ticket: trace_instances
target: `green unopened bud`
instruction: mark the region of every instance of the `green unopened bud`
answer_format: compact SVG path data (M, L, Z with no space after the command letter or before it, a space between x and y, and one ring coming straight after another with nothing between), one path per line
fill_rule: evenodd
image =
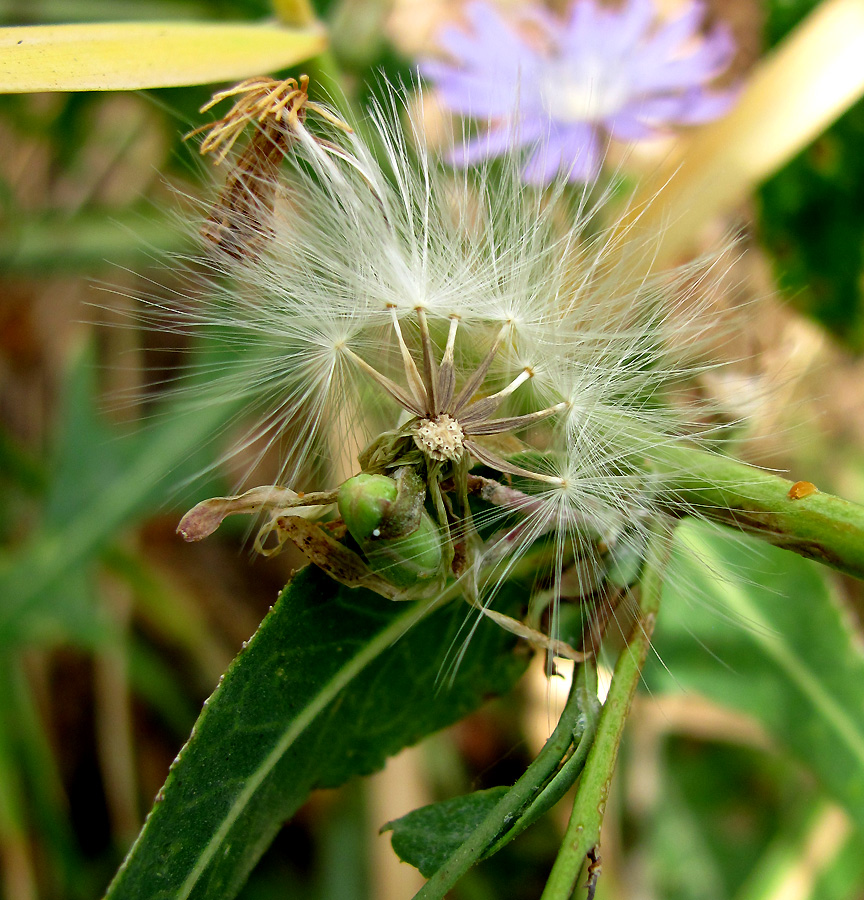
M345 482L339 489L337 502L339 510L349 532L362 549L372 570L397 587L412 587L419 582L428 581L440 572L442 560L441 540L438 528L424 508L425 484L413 471L406 469L398 472L398 481L382 475L361 474Z
M381 529L386 513L396 500L398 492L397 483L392 479L382 475L360 474L343 483L339 489L337 497L338 510L352 536L362 547L368 540L381 537Z

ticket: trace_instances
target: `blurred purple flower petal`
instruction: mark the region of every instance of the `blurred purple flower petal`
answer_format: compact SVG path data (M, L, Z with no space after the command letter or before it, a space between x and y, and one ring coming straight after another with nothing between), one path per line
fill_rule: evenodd
M654 0L626 0L618 9L603 5L599 0L575 0L565 19L558 19L541 7L523 9L521 22L511 22L488 0L473 0L466 8L469 31L450 26L441 31L440 46L449 59L422 62L420 70L435 85L443 104L451 111L486 122L488 133L470 140L452 153L456 164L466 165L531 145L531 153L523 174L528 182L546 184L560 174L573 181L591 180L599 169L603 145L611 138L630 141L647 139L677 126L705 122L724 114L734 102L737 90L712 90L709 83L727 67L736 49L729 30L720 25L700 35L705 8L699 0L691 0L673 20L658 22Z
M488 158L502 155L516 147L536 145L547 129L540 127L539 123L533 122L529 128L516 130L510 125L494 127L454 148L448 159L451 163L461 166L471 165Z
M526 182L539 185L548 184L560 171L569 181L581 183L592 180L596 177L602 159L600 144L596 131L587 123L559 127L553 124L550 131L547 125L545 140L541 142L533 141L533 152L523 171L523 176Z

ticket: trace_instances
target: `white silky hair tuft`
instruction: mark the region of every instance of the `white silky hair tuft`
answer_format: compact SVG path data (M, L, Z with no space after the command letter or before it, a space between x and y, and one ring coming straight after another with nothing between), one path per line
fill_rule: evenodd
M501 393L522 372L524 382L501 402L502 422L559 405L560 413L478 439L539 478L520 477L507 502L487 507L473 522L485 539L471 574L487 602L539 538L552 535L553 554L543 578L556 598L592 590L589 560L616 548L641 552L650 525L667 505L665 477L652 473L651 461L672 442L714 443L718 427L710 403L688 388L707 366L704 347L718 325L709 296L723 265L719 254L670 272L648 275L654 246L615 226L613 190L569 185L564 177L544 190L524 183L517 153L464 171L448 168L426 144L421 120L396 90L361 123L368 138L317 122L288 140L275 183L253 191L242 209L227 210L228 226L259 235L245 248L210 246L197 267L206 274L194 300L151 311L185 332L206 334L209 357L193 363L186 395L190 403L228 403L256 423L229 451L260 458L275 441L281 444L280 484L298 491L330 486L357 471L357 455L372 438L405 422L405 411L369 372L371 368L407 393L405 353L420 361L424 334L429 334L440 364L451 332L456 393L498 348L474 396ZM253 203L273 187L272 198Z

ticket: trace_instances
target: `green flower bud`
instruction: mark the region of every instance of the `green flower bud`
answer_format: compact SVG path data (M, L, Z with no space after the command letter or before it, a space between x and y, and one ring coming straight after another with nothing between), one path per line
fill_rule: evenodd
M381 537L381 528L386 513L396 500L398 492L397 483L392 479L382 475L360 474L343 483L339 489L337 497L338 509L352 537L362 546L369 540Z
M424 508L425 486L415 471L408 468L397 471L397 480L381 475L361 474L345 482L339 489L337 500L339 510L349 532L364 552L370 568L395 586L407 588L432 579L440 572L442 561L441 539L437 526Z

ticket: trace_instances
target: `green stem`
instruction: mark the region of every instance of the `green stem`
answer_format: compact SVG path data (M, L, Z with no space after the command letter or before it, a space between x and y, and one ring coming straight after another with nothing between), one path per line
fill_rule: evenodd
M576 738L580 738L587 719L582 707L584 692L578 688L584 682L574 678L574 683L557 726L539 754L512 788L483 820L466 841L450 856L412 900L440 900L469 868L490 848L507 824L516 821L526 809L530 812L534 803L558 770Z
M650 471L662 476L664 493L673 495L676 514L694 513L754 534L772 543L828 565L859 578L864 578L864 507L820 491L795 499L796 492L790 493L793 482L729 458L688 447L670 445L658 449L647 464Z
M580 667L576 676L578 680L575 689L580 695L579 706L584 719L582 732L572 754L526 810L521 814L513 826L492 845L484 855L491 856L533 824L536 820L558 802L572 786L583 769L595 735L600 709L600 705L597 696L597 673L594 664L585 664Z
M318 21L314 8L310 0L272 0L272 6L276 17L281 24L293 27L308 27Z
M29 900L36 897L36 867L28 836L28 821L26 792L16 751L16 730L9 714L14 711L10 696L4 692L0 698L0 864L0 893L8 900ZM13 660L4 656L0 661L0 688L11 688Z
M659 607L662 585L662 576L668 554L668 543L659 537L650 544L641 585L640 615L635 624L628 643L618 657L610 689L601 713L596 735L582 774L574 806L562 846L540 900L570 900L580 871L588 853L599 843L601 826L623 729L650 645L654 624Z
M350 120L359 121L359 117L346 93L346 81L340 66L331 50L326 50L307 61L305 68L313 84L316 96L325 98ZM318 25L323 28L317 17L314 7L309 0L272 0L273 10L279 22L287 26L298 28L306 28Z

